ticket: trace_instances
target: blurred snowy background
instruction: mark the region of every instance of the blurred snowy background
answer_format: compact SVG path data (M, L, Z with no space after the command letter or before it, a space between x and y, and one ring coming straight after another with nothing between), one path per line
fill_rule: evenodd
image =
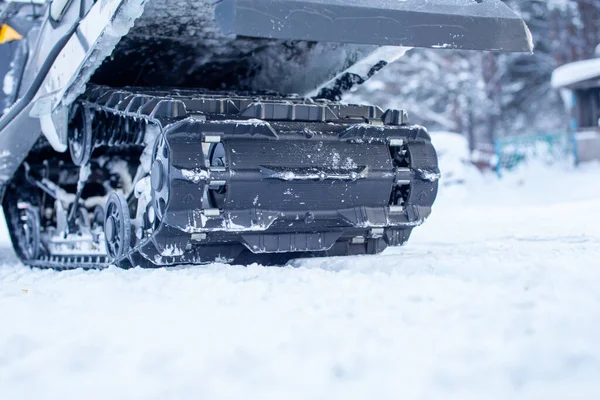
M564 64L600 56L600 0L508 0L507 3L524 17L533 35L535 46L534 55L465 51L442 51L434 49L414 49L357 90L347 101L360 101L364 99L386 108L402 108L408 110L412 121L427 126L429 130L457 132L467 137L471 152L477 150L476 158L494 151L494 141L507 137L565 132L569 129L571 117L559 91L550 84L553 71Z

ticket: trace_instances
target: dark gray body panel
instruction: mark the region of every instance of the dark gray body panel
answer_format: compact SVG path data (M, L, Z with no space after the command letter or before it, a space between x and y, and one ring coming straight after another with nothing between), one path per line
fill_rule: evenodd
M28 52L28 43L27 39L23 39L0 44L0 117L4 114L5 110L9 108L16 99L21 85L21 79L27 58ZM0 25L7 24L25 38L35 24L35 20L32 16L39 8L39 6L28 4L23 4L9 3L0 5Z
M363 1L359 0L224 0L216 7L216 18L225 33L243 36L278 39L290 39L347 43L419 47L438 47L460 49L514 51L520 52L532 50L528 31L523 21L499 0L487 0L482 2L471 0L435 0L431 1L413 0L402 1L376 0Z
M29 56L31 36L35 39L36 33L32 31L39 21L31 15L39 15L40 6L35 4L26 4L10 3L3 6L0 24L6 23L23 36L21 40L0 44L0 120L2 128L0 132L0 195L3 195L5 185L11 180L14 173L41 135L40 124L38 119L30 117L29 113L33 107L33 103L26 104L24 108L12 118L4 118L27 85L22 82ZM10 85L6 82L7 75L10 75Z

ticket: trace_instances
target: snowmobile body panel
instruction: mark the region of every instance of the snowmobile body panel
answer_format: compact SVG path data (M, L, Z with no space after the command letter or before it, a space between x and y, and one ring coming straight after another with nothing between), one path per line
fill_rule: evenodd
M249 37L382 45L482 50L531 51L531 39L527 28L521 19L499 0L478 1L470 0L440 0L426 1L418 0L398 1L376 0L224 0L216 7L216 19L224 33Z
M31 16L40 9L40 6L35 4L20 4L10 3L0 9L0 117L4 114L9 107L15 102L21 87L23 73L28 56L30 31L36 27L36 20ZM33 36L37 36L34 32Z

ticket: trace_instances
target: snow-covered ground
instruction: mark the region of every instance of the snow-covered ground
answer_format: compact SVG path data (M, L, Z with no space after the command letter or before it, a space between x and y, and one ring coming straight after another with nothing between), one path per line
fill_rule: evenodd
M467 399L600 399L600 165L579 169L529 167L498 182L491 178L470 182L467 187L444 187L431 219L416 231L408 245L376 257L303 260L283 268L247 267L215 265L167 270L43 271L26 268L13 261L8 249L4 266L0 267L0 399Z

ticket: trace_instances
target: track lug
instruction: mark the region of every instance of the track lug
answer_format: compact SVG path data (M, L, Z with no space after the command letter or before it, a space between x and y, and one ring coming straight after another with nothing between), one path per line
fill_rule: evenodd
M150 114L150 118L179 118L187 116L187 110L185 105L182 101L178 100L161 100L157 104Z
M408 114L406 110L389 109L383 114L382 119L385 125L401 125L408 124Z

